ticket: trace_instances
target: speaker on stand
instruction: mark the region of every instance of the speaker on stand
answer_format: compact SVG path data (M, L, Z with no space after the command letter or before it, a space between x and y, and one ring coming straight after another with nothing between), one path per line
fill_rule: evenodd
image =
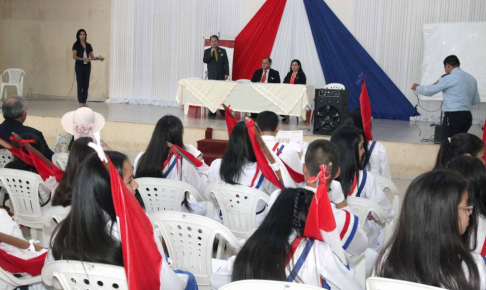
M319 135L332 135L335 129L344 124L348 116L348 108L349 90L316 89L315 100L315 111L313 133Z

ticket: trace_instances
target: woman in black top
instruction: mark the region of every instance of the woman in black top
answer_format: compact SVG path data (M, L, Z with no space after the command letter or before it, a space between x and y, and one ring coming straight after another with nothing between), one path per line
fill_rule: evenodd
M283 83L292 84L306 84L306 76L302 69L300 61L296 59L292 60L289 73L288 73L283 82Z
M99 60L103 61L105 59L101 56L95 57L93 51L91 44L86 42L87 38L87 32L83 29L79 29L76 35L77 41L73 45L72 52L73 50L73 59L76 59L75 65L75 69L77 82L78 94L78 100L81 107L87 107L86 103L88 96L89 81L91 69L91 60Z
M302 69L300 61L296 59L293 59L291 63L290 70L286 76L283 82L283 83L292 84L301 84L305 85L306 83L306 78L305 74ZM288 122L289 120L289 116L283 116L282 122Z

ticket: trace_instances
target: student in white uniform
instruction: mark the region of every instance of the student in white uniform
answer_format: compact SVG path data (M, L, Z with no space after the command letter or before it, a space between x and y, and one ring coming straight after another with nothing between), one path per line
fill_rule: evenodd
M472 134L466 133L460 133L448 138L444 139L441 144L437 157L434 169L446 168L450 160L457 156L463 155L476 157L484 163L485 148L482 140L478 137Z
M54 231L51 247L45 263L55 260L75 260L124 266L122 248L112 196L109 172L105 169L96 152L87 158L81 165L73 185L72 208L70 213ZM190 286L194 288L194 276L189 273L175 273L168 264L167 260L163 258L160 274L161 289L186 289ZM133 168L125 155L120 152L105 152L118 171L128 189L134 194L138 186L133 176ZM154 235L155 241L162 257L165 255L159 239Z
M286 281L311 285L321 287L325 289L338 289L347 290L362 289L359 283L352 273L334 253L326 242L303 237L306 219L314 193L305 189L288 188L282 191L268 215L256 232L250 237L236 257L231 257L228 261L227 265L217 270L211 278L210 286L215 290L229 282L250 279Z
M466 183L460 175L453 171L435 170L421 175L414 180L408 188L404 198L401 212L393 236L381 253L375 268L375 276L403 280L453 290L475 289L480 290L486 289L486 272L485 261L478 255L470 252L468 236L464 234L467 228L473 208L468 202L468 196Z
M206 164L196 167L186 160L177 158L166 144L170 143L183 148L195 157L204 162L201 152L191 145L185 145L183 142L183 125L179 118L171 115L167 115L158 120L151 139L146 151L140 152L137 156L134 163L136 178L145 177L176 179L193 185L198 191L201 196L204 196L204 192L208 178L209 168ZM199 202L186 194L181 211L204 215L206 212L206 205L205 201Z
M279 119L278 115L273 112L269 111L266 111L259 113L256 119L256 122L261 131L262 138L267 146L269 150L273 151L277 156L291 168L298 173L302 174L302 165L298 153L287 144L281 144L278 142L276 137L278 132L280 129L279 123Z
M468 229L465 234L470 235L471 244L471 248L476 253L484 257L486 256L486 171L483 163L478 158L469 156L459 156L452 159L448 164L448 168L457 172L466 180L469 199L470 204L474 206L473 212L470 216L470 220Z
M364 170L360 170L360 166L364 152L364 141L360 130L353 126L341 126L332 135L331 140L338 148L339 152L341 173L337 179L341 184L343 191L345 197L351 196L365 198L373 201L380 205L384 211L386 216L387 222L391 222L394 216L394 212L391 204L384 193L376 182L372 174ZM364 230L368 238L368 248L366 252L367 266L367 276L371 275L373 265L383 245L384 239L384 231L377 223L372 220L378 218L374 216L365 222Z
M358 255L362 253L366 250L368 243L368 239L359 222L358 218L354 215L349 207L348 207L339 182L332 179L336 178L340 174L339 163L339 154L336 145L327 140L320 139L314 141L309 144L305 158L306 162L303 166L303 170L306 183L305 188L315 193L317 189L317 183L313 183L307 182L309 178L317 175L320 171L320 165L325 165L332 169L331 178L332 182L328 182L328 191L338 231L340 234L342 244L345 251L350 255ZM282 192L278 189L270 196L269 207L271 208L278 197ZM336 167L331 165L336 163Z
M391 180L391 174L387 156L387 153L385 148L380 142L372 140L367 140L364 131L361 112L359 107L351 111L345 124L348 125L354 126L362 131L365 152L362 159L361 168L362 170L366 170L370 172L375 175L381 176Z

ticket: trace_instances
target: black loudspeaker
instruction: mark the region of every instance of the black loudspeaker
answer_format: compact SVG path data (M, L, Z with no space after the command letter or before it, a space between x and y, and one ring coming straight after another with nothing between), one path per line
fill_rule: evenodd
M316 89L315 100L315 109L313 133L320 135L332 135L332 134L336 128L344 124L348 116L348 108L349 90L344 90Z
M434 140L434 144L441 144L442 140L443 131L442 126L444 125L435 125Z

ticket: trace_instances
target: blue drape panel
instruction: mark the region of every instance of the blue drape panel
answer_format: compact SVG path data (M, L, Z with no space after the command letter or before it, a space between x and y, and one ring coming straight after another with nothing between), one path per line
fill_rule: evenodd
M398 88L341 22L323 0L304 0L305 5L316 48L325 77L326 83L343 83L349 92L349 106L350 110L359 106L359 98L361 86L356 84L360 74L364 72L372 110L372 116L376 118L407 120L416 113L415 109Z

